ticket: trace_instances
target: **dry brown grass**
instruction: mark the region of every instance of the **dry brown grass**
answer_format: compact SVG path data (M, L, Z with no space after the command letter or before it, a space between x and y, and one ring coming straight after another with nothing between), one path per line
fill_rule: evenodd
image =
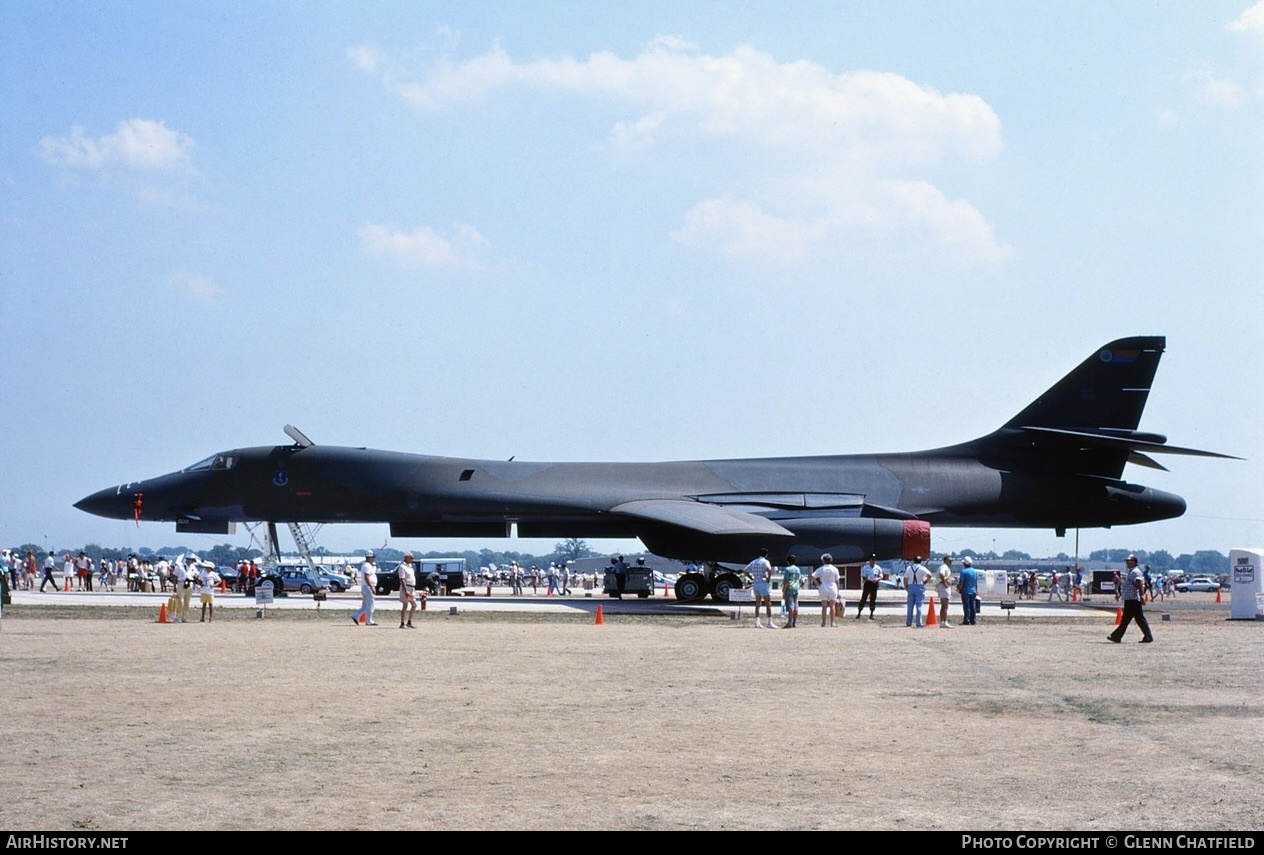
M0 641L4 680L0 709L6 736L0 755L0 826L37 829L862 829L1257 829L1264 825L1264 713L1260 686L1264 639L1259 623L1226 622L1227 607L1183 607L1166 623L1150 608L1158 643L1109 645L1110 613L1091 619L996 618L974 628L912 631L890 617L821 630L807 609L801 630L772 632L720 617L608 618L601 628L586 617L426 613L415 631L400 631L384 609L379 628L355 628L342 613L289 613L255 621L253 613L222 610L213 624L157 625L149 611L7 609Z

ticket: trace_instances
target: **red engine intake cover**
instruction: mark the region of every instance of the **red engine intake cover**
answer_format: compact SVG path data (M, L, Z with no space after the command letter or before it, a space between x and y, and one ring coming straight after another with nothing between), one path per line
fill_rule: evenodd
M916 558L927 559L930 554L930 523L919 520L905 520L904 525L901 559L910 561Z

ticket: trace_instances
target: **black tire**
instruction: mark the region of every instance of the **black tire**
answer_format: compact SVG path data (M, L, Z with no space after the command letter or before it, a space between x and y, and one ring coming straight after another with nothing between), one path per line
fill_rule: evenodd
M649 592L638 592L638 597L644 599L644 598L648 598L650 596Z
M675 595L677 600L683 601L702 600L706 594L705 578L698 574L685 574L678 579L675 585Z
M312 594L312 587L308 584L305 583L300 585L300 593L307 595Z
M729 602L731 595L731 591L735 588L742 588L740 580L730 575L724 575L716 578L712 595L713 599L719 602Z

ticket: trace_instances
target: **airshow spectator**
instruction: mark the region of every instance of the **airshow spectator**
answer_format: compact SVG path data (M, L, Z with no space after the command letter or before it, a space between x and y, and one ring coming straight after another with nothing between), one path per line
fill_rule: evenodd
M967 555L962 562L962 567L958 579L957 588L961 598L963 613L963 625L976 625L977 620L978 604L977 591L978 573L972 566L972 559Z
M413 563L414 557L411 552L406 552L397 568L397 573L399 580L399 595L401 603L400 628L413 628L412 617L417 608L417 604L415 588L416 582L416 572Z
M828 614L830 628L836 626L835 613L835 602L839 595L838 587L840 579L840 574L838 570L832 563L832 554L825 553L820 556L821 565L810 575L818 584L819 599L821 607L821 626L825 627Z

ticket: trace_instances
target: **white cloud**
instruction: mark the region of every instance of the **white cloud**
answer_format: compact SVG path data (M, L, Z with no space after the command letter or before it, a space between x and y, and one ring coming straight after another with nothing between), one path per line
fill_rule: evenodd
M225 295L225 290L211 278L191 272L181 272L172 276L169 280L169 284L194 301L201 303L210 303Z
M1208 68L1201 68L1184 74L1184 79L1192 88L1198 100L1219 108L1236 109L1250 103L1254 98L1252 94L1234 79L1217 75Z
M752 137L762 142L878 156L888 162L932 160L953 151L975 157L991 157L1000 150L1000 119L978 95L943 94L895 74L866 71L835 73L810 61L779 63L770 55L745 45L724 56L709 56L679 39L660 37L633 59L623 59L605 51L581 60L562 58L517 63L499 46L464 62L438 61L416 82L394 82L399 93L414 106L425 109L448 108L481 98L497 88L514 86L610 96L648 109L643 117L618 123L617 129L658 127L670 122L712 135ZM388 80L397 81L398 70L387 71L378 57L371 62L356 60L362 70L379 70Z
M86 136L82 127L75 126L67 137L44 137L40 142L38 150L41 157L48 163L67 167L99 170L116 164L138 170L157 171L188 168L194 141L186 134L170 129L163 122L144 119L121 120L113 133L94 138Z
M998 243L991 225L975 207L961 200L950 200L938 189L926 182L918 181L889 181L881 183L881 189L891 202L890 210L896 211L901 220L921 227L933 242L948 250L951 257L962 263L991 264L1002 260L1010 250Z
M671 239L682 245L709 250L732 259L753 260L780 266L792 266L812 257L828 254L830 247L850 240L862 244L875 240L888 240L897 232L917 232L919 243L936 247L942 257L960 265L990 265L1002 261L1011 251L997 241L993 228L975 207L961 200L949 200L936 187L922 181L879 181L864 189L854 188L847 194L841 194L827 213L813 218L772 216L755 203L730 195L698 203L686 215L683 227L671 234Z
M358 230L361 244L369 254L419 267L474 268L479 265L478 252L490 243L473 226L455 225L451 237L444 237L430 227L420 226L408 232L391 229L382 225L370 223Z
M370 74L376 74L378 70L379 60L378 52L369 46L357 45L348 48L347 55L357 69Z
M781 265L806 261L841 241L872 237L857 224L875 219L856 212L869 209L886 224L888 240L931 240L953 261L987 264L1006 253L983 215L966 201L951 202L926 181L925 170L955 163L976 164L996 156L1002 147L1000 118L982 98L972 94L943 93L896 74L865 70L836 72L809 61L782 62L750 46L739 46L726 55L711 55L676 37L659 37L631 59L600 51L582 59L565 57L517 62L498 45L467 61L439 59L415 76L380 55L352 55L357 67L378 76L414 107L430 111L453 109L500 91L564 91L628 106L635 114L612 124L609 142L626 155L674 140L703 141L689 150L706 152L712 161L732 155L736 164L724 177L732 189L724 195L695 203L671 238L684 245L716 251L728 257L759 258Z
M1244 105L1248 99L1241 85L1229 78L1210 78L1203 81L1198 91L1200 98L1210 103L1226 107L1235 108Z
M756 203L729 196L704 201L694 206L686 215L683 227L671 235L671 239L683 245L699 248L709 248L732 259L757 259L781 265L792 265L802 260L820 235L821 230L817 225L798 223L767 214Z
M1230 26L1230 30L1236 32L1264 33L1264 2L1258 2L1245 10Z

